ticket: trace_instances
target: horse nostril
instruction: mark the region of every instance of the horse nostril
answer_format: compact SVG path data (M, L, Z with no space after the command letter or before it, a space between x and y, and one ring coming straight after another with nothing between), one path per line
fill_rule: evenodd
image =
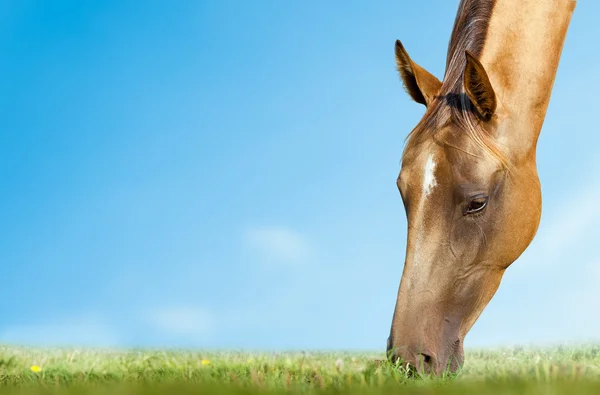
M432 357L430 355L422 353L418 354L423 358L423 363L429 365L432 363Z

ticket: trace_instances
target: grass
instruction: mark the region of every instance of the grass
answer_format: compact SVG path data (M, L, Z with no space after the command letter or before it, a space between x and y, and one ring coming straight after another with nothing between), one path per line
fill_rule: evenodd
M467 351L465 366L457 376L438 379L410 379L403 370L386 362L376 362L384 357L382 353L267 353L91 350L0 347L0 392L7 393L14 391L33 393L154 393L158 394L183 393L248 394L254 393L273 394L293 393L300 394L380 394L388 393L443 394L600 394L600 346L560 347L550 349L516 348L495 350ZM39 373L32 370L32 366L39 366Z

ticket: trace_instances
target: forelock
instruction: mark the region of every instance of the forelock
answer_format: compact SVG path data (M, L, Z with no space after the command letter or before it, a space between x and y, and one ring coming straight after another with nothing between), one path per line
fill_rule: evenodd
M443 145L448 143L437 133L447 126L452 125L464 133L484 152L500 163L502 167L508 168L509 164L507 157L499 148L476 113L464 90L464 72L466 64L465 50L469 50L476 56L480 56L487 34L487 29L496 0L461 0L458 10L448 49L446 71L439 95L431 102L419 124L408 134L401 161L409 160L412 156L411 152L416 151L419 144L428 139ZM455 146L458 150L464 150L467 154L478 155L474 152L468 152L467 147Z

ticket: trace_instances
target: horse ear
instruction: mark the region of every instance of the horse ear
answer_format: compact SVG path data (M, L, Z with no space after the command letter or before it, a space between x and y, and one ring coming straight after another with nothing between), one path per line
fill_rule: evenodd
M434 76L414 62L411 59L400 41L396 39L395 48L395 54L397 67L405 88L407 92L415 102L429 106L435 96L439 93L442 83Z
M466 64L464 74L464 85L466 93L476 110L479 116L485 121L490 121L495 112L497 104L496 95L484 67L477 58L468 51L465 51L466 59Z

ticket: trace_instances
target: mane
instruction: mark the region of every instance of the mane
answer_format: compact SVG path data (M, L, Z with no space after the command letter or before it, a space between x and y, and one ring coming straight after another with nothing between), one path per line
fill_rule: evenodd
M421 121L408 135L402 158L404 160L408 151L426 138L433 137L436 131L448 124L452 123L467 134L476 144L506 167L508 162L502 152L497 148L492 139L482 125L471 102L465 93L463 80L466 61L465 50L471 52L475 57L480 58L486 39L490 20L496 0L461 0L458 9L448 47L445 76L439 94L428 107Z

